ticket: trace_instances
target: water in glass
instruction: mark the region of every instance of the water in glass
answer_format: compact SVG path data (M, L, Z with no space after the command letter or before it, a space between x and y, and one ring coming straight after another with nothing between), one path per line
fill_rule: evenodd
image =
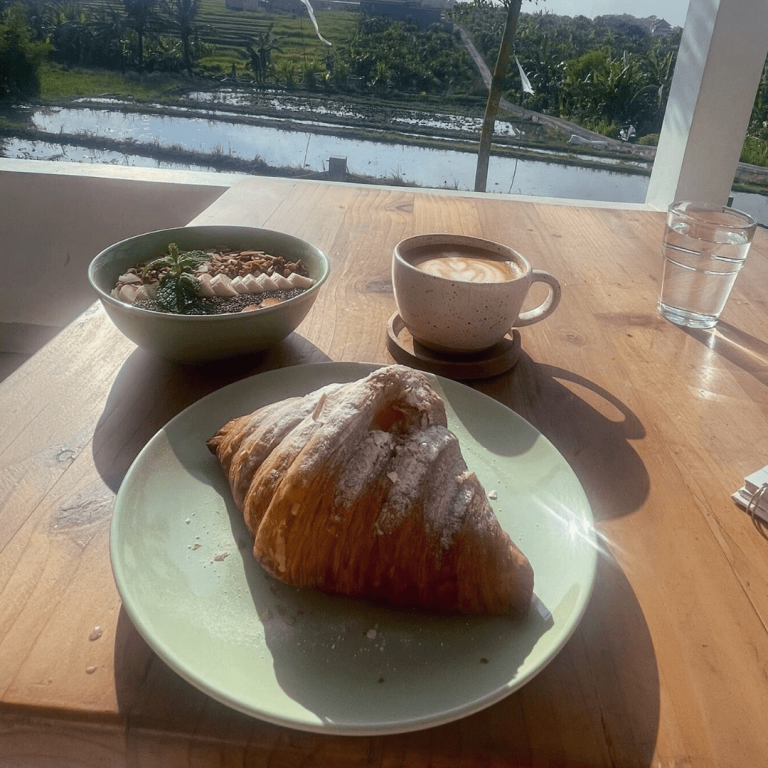
M738 274L744 263L750 246L750 239L741 232L724 229L709 233L706 240L697 238L689 223L677 221L667 227L663 247L664 265L659 310L662 315L676 324L694 328L711 328L716 324Z

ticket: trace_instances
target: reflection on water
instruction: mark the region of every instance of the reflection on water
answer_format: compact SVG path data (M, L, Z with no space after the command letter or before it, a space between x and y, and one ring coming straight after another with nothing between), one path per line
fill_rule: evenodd
M224 89L216 92L193 92L187 95L190 99L204 103L243 107L257 107L280 111L287 111L332 117L359 119L369 119L362 109L356 110L345 104L332 101L316 102L300 97L295 97L279 92L260 92ZM403 110L391 116L390 121L398 125L437 129L448 131L465 131L479 134L482 124L482 118L461 115L443 114L429 114L413 110ZM502 120L497 120L494 128L497 135L513 137L519 133L513 124Z
M250 160L257 156L273 167L288 167L314 173L326 171L329 157L346 157L350 173L387 181L402 180L422 187L473 190L476 161L475 152L431 149L316 134L316 129L333 130L338 124L333 120L366 121L376 117L374 107L321 100L264 90L255 93L233 88L213 92L192 92L188 98L201 104L265 109L282 115L260 118L268 127L234 124L192 116L196 108L175 106L171 117L118 112L114 108L131 109L131 102L111 97L87 99L89 103L103 104L105 109L50 109L16 108L18 113L31 116L34 126L49 132L86 133L92 136L133 141L153 147L181 147L206 153L218 152ZM614 171L609 166L619 163L643 166L647 163L594 155L582 159L607 165L606 170L570 167L554 163L491 157L487 190L491 192L630 203L644 203L648 178ZM48 160L216 172L206 164L173 163L121 152L69 146L51 142L0 138L0 157ZM462 115L434 114L404 108L389 116L403 131L424 132L438 131L444 136L479 135L480 119ZM768 223L768 197L758 194L733 192L733 206L751 214L761 223ZM513 124L497 120L495 133L516 136ZM238 112L216 111L221 118L242 118ZM529 152L551 157L553 150L528 148ZM283 129L286 118L296 127L306 130L292 131Z
M401 181L423 187L473 190L476 167L476 153L455 150L435 149L316 134L309 131L288 131L277 127L235 124L197 117L152 115L110 110L59 108L35 111L30 118L34 126L49 133L77 133L162 147L178 146L203 153L219 153L249 160L260 158L270 165L316 172L326 171L329 157L346 157L349 173L390 181ZM487 190L491 192L626 202L644 202L648 181L646 177L619 173L606 169L589 169L521 159L492 157L489 169ZM52 145L52 156L37 159L52 159L63 152L60 145ZM67 149L68 157L59 159L73 160L74 149ZM7 148L5 156L22 156ZM128 164L125 155L120 154L123 164Z
M158 168L170 170L190 170L208 172L218 172L214 167L202 165L174 163L142 156L126 154L120 152L46 142L12 138L3 141L4 151L1 156L20 159L72 162L96 165L109 165L131 167Z

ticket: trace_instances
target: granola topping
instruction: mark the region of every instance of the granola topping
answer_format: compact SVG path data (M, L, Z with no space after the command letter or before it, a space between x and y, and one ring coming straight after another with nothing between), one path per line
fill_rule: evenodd
M259 310L279 303L302 293L315 283L302 260L290 261L281 256L275 256L259 250L238 250L221 247L209 251L210 258L198 264L191 273L197 283L196 291L199 297L194 310L187 314L217 314ZM158 290L162 288L161 282L171 271L170 267L147 268L142 264L136 264L119 277L111 293L114 298L141 308L157 311L171 311L158 304Z

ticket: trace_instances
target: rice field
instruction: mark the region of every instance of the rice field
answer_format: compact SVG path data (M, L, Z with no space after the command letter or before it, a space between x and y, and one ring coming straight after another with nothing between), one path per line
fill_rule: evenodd
M202 0L198 23L211 27L202 37L223 49L233 49L241 46L248 37L255 38L271 26L273 35L278 38L287 56L324 55L327 47L318 40L308 14L271 13L264 11L232 11L227 9L223 0ZM316 15L322 34L328 41L339 45L355 30L358 13L335 11L317 11Z
M290 62L302 67L313 61L323 62L330 49L319 40L307 11L298 14L261 11L237 11L227 9L224 0L202 0L196 23L200 30L200 39L217 47L213 55L205 57L198 63L205 68L217 68L226 73L234 62L240 69L248 59L244 48L250 42L256 47L259 36L269 31L279 47L273 53L273 60L276 66ZM345 11L315 11L322 36L335 46L341 46L355 30L359 13ZM122 7L113 0L81 0L81 6L97 11L106 7Z

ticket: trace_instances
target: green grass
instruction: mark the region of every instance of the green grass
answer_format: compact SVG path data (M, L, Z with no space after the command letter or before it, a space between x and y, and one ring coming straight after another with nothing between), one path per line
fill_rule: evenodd
M96 97L102 95L128 97L140 99L153 98L161 98L180 85L180 78L176 76L160 76L149 79L139 78L134 74L124 74L109 70L77 69L66 69L54 63L46 62L41 69L41 92L40 97L42 101L50 102L73 97Z
M768 142L752 137L747 137L743 146L740 159L743 162L764 167L768 166Z

